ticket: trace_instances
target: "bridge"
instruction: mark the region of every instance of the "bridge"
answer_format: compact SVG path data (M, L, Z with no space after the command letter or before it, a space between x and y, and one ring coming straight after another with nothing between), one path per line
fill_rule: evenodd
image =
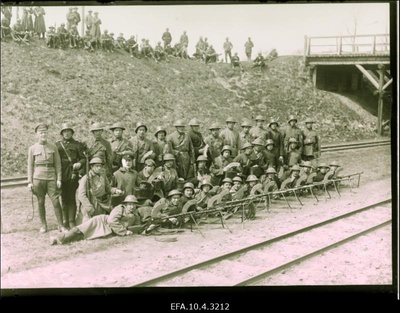
M309 37L305 36L304 45L304 63L309 69L314 87L322 89L343 91L349 88L356 91L361 86L363 75L371 83L374 89L374 95L378 95L378 114L377 131L380 136L382 133L382 129L388 121L384 123L382 120L383 100L386 90L391 84L394 81L390 74L390 34L375 34L371 35L341 36Z

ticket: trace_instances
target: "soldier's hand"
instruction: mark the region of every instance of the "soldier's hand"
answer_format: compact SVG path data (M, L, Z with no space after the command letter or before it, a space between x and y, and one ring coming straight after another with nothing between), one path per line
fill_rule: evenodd
M79 170L81 167L81 163L77 163L73 164L73 170Z
M61 187L61 181L59 180L57 180L56 184L58 189L62 188Z
M87 211L88 216L91 217L93 216L95 210L93 209L95 208L91 208L91 209Z
M116 189L115 193L119 195L120 195L124 192L122 190L118 189Z
M279 161L283 164L284 159L283 156L280 156L279 159Z
M28 183L28 186L27 186L29 190L33 192L33 184L32 183Z
M128 230L126 232L126 236L132 235L134 233L132 231Z

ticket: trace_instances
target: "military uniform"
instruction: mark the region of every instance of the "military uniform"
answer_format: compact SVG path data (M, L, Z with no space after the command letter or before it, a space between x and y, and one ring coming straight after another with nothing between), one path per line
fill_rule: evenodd
M220 133L220 137L221 137L223 141L223 145L228 145L230 146L232 150L232 155L230 156L235 157L238 153L238 152L240 141L239 134L238 132L234 130L230 130L229 128L224 128Z
M153 145L151 141L148 138L140 139L136 136L134 136L130 141L131 143L136 162L136 169L137 171L141 171L144 167L145 163L141 161L144 155L150 151L152 151ZM153 153L146 158L147 159L155 159L155 154L153 150Z
M164 43L164 48L169 44L171 43L172 39L171 33L170 33L168 29L163 33L162 38L162 39Z
M283 140L284 144L284 147L285 151L288 151L288 146L289 146L288 142L290 138L295 138L298 142L297 147L301 152L303 145L303 139L301 130L295 125L294 126L288 125L284 130L282 133ZM291 120L296 120L297 122L297 118L293 116L290 116L288 122L289 124Z
M215 185L220 185L220 184L222 180L225 176L225 171L222 170L233 161L231 157L226 158L221 155L220 156L216 158L210 168L210 171L212 175L212 183L215 187Z
M131 168L127 168L121 167L120 169L115 172L114 173L113 186L123 191L123 195L125 196L130 195L134 195L135 188L139 187L140 180L138 172Z
M274 145L274 149L273 147L274 154L278 155L279 157L283 157L284 155L284 149L283 138L282 133L278 130L274 130L270 128L266 135L266 139L268 140L269 139L273 140Z
M249 38L247 42L245 44L245 53L247 57L247 58L250 62L251 59L252 49L254 46L254 45L250 38Z
M202 155L203 151L201 150L205 147L205 143L204 143L202 134L200 132L196 132L191 129L187 133L190 138L192 142L195 154L195 156L196 160L198 156Z
M114 172L119 169L122 165L121 161L122 159L122 153L129 150L132 151L133 149L131 142L127 139L122 137L122 134L118 139L114 134L110 141L112 152L112 156L111 160L112 164L112 172ZM116 123L109 128L112 131L118 128L124 131L125 127L120 123Z
M213 134L211 134L204 138L204 142L208 145L208 153L207 153L211 160L211 162L220 155L222 147L223 147L223 140L219 135L215 137ZM214 124L209 128L210 130L214 129L218 129L220 128L216 125ZM212 164L207 164L210 165Z
M304 147L303 145L302 158L305 161L309 161L319 157L320 153L320 140L318 135L316 131L312 129L305 128L302 132L303 141ZM312 119L308 119L304 122L307 123L313 123Z
M92 138L90 138L85 144L87 148L88 159L90 160L91 159L97 157L102 159L105 165L106 169L106 174L110 179L112 175L112 150L110 142L103 138L98 139Z

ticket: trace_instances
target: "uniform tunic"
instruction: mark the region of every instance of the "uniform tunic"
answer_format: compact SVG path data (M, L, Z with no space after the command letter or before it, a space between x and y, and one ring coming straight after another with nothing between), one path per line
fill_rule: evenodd
M240 140L238 132L234 130L230 130L229 128L225 128L220 132L220 136L223 140L223 145L229 145L232 149L232 155L230 156L234 157L238 154L239 144Z
M297 126L294 127L288 126L283 132L282 134L284 143L284 147L285 151L288 151L289 150L288 145L289 147L289 140L290 138L294 138L298 141L297 148L301 150L303 146L302 132L301 131Z
M122 158L121 152L123 152L129 150L133 150L132 144L131 143L128 139L124 138L121 139L114 137L110 139L110 141L112 152L112 157L111 159L113 171L117 170L118 168L122 166L121 162Z
M283 136L281 132L277 130L272 130L274 129L270 128L266 135L266 139L268 140L269 139L273 140L274 146L273 150L276 155L280 156L284 156L284 151Z
M33 183L33 179L42 180L53 181L57 180L61 181L62 175L61 159L56 145L47 142L44 144L36 143L29 147L28 154L28 179L29 183Z
M264 128L257 126L255 126L251 128L249 132L251 135L253 139L260 138L264 140L266 140L267 132Z
M239 155L234 158L233 162L239 162L242 169L242 171L243 175L248 176L250 173L251 162L250 157L243 153L240 153Z
M139 186L140 183L139 178L138 172L133 169L129 169L122 167L120 169L115 172L114 171L113 177L114 176L113 186L123 191L123 195L125 196L130 195L134 195L135 188Z
M136 160L136 171L140 171L144 168L144 164L141 160L146 153L152 150L153 146L152 142L147 138L141 139L139 137L135 136L130 139L134 155L134 157ZM156 155L155 154L153 150L153 153L146 158L147 159L154 159Z
M76 140L72 138L68 140L64 139L56 142L56 145L61 158L62 172L62 182L71 180L71 176L74 171L71 166L76 163L80 163L82 169L85 165L86 159L83 153L83 144ZM75 172L76 176L76 181L78 178L77 174L79 173Z
M98 140L93 137L86 142L88 157L89 155L89 162L92 158L96 157L101 158L103 161L107 170L107 175L111 175L112 171L112 150L111 145L106 139L102 138L98 139Z
M163 182L163 191L166 196L171 190L178 188L177 187L178 175L177 171L173 168L168 169L164 167L157 167L152 175L155 176L161 177L161 179Z
M251 143L253 140L252 136L249 131L249 133L244 133L243 131L239 133L239 140L238 151L240 151L245 143L247 143L245 142Z
M278 166L279 157L272 149L271 151L266 149L264 151L265 158L266 164L267 162L268 167L273 167L276 171Z
M208 150L211 157L212 161L216 158L221 154L221 150L223 146L223 139L220 137L215 137L212 135L208 135L204 140L205 143L209 146Z
M211 165L210 170L211 173L213 178L212 185L220 185L223 178L224 178L225 172L223 171L224 167L231 163L232 162L232 158L231 157L225 158L221 155L215 159L213 164Z
M202 134L200 132L196 132L192 130L190 130L189 129L188 134L192 142L195 153L195 158L198 159L196 158L203 153L199 151L199 150L203 149L205 145L204 143Z
M308 157L314 157L314 153L319 153L319 148L320 144L319 143L319 139L316 131L314 130L304 129L302 133L304 146L303 147L302 155Z
M184 133L180 134L177 130L167 137L167 142L169 142L173 153L175 155L177 170L179 177L186 179L188 178L189 171L190 169L190 165L195 163L195 157L193 145L189 135Z
M155 157L154 159L156 163L156 167L162 166L163 162L163 160L162 159L165 154L170 153L171 153L171 149L169 143L165 142L167 141L158 140L154 140L152 144L153 144L153 148L152 150L154 151Z
M285 165L289 166L290 167L296 164L299 164L301 160L301 154L299 149L295 149L287 152L285 158Z

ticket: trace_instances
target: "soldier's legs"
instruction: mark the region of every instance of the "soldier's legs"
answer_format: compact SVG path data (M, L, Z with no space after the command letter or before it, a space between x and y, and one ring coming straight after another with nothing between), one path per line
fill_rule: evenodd
M61 244L59 245L65 244L70 242L82 240L84 237L83 233L76 227L74 227L66 233L63 233L54 238L51 238L51 243L52 245L57 244Z
M57 222L59 230L63 227L63 223L62 210L59 199L61 194L61 190L57 189L56 182L54 181L47 181L47 193L49 196L52 202Z
M46 181L34 179L33 182L33 191L37 198L38 202L38 209L41 226L40 232L44 233L45 232L47 231L47 225L46 218L45 205L46 185Z
M62 183L62 195L61 193L62 203L63 223L65 227L70 228L75 227L75 219L77 207L76 200L76 191L78 187L78 182L74 181L67 181Z

